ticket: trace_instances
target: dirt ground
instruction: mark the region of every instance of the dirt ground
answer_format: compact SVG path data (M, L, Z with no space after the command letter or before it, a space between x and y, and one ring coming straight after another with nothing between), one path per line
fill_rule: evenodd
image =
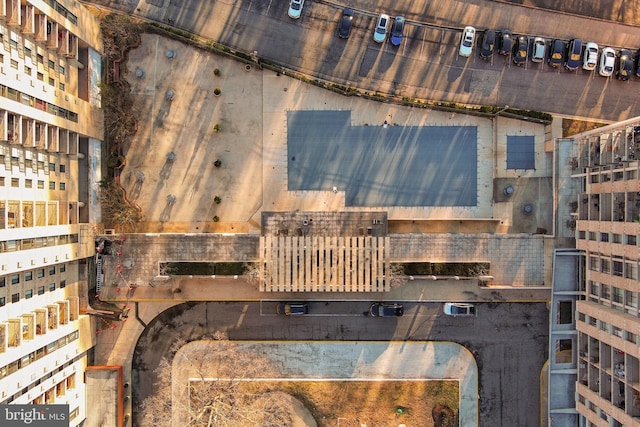
M432 380L434 381L288 381L264 383L261 387L285 392L295 397L302 402L312 415L319 427L349 426L358 427L365 425L369 427L399 425L427 427L438 427L443 424L435 424L432 414L433 408L437 406L449 407L453 412L456 422L452 425L458 425L457 421L458 417L459 385L457 381ZM256 383L252 381L251 386L255 387Z

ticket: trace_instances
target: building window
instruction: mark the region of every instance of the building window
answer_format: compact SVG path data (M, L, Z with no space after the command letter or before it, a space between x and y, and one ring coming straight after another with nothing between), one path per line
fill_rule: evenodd
M20 293L13 293L11 299L12 297L12 303L16 303L19 302L20 298Z
M27 271L29 272L25 272L25 281L31 281L33 278L33 271Z
M32 70L31 68L25 65L24 68L24 73L29 76L31 76Z
M627 290L626 292L625 290L625 303L626 305L631 307L636 308L638 307L638 294L632 291Z
M637 239L635 235L626 235L626 244L635 246L637 243Z
M37 272L37 276L38 278L42 278L45 276L45 272L44 269L38 269Z
M33 295L33 290L31 289L29 289L25 291L25 299L28 299L32 297Z
M32 159L25 159L25 167L31 169L33 166Z
M48 84L51 86L55 86L55 79L50 77L48 80Z
M48 68L51 69L55 69L55 62L52 60L48 60Z
M14 274L12 275L11 276L11 284L14 285L20 283L20 275L18 274Z
M601 287L601 298L608 300L611 298L610 291L610 286L608 285L602 284Z
M609 234L607 233L600 233L600 241L603 242L608 242L609 240Z
M56 186L56 182L54 181L49 181L49 189L51 190L55 190Z
M5 177L0 177L0 186L5 186Z
M612 242L618 244L620 244L622 241L622 235L614 233L612 235Z
M59 267L59 269L60 273L64 273L66 270L66 264L61 264Z
M590 233L589 231L589 240L594 241L596 240L596 233L591 231Z
M50 268L49 266L49 275L54 275L56 272L56 268L55 266L51 266Z
M17 49L18 45L17 40L15 40L11 38L10 39L10 46L13 48Z
M59 82L59 89L63 91L65 90L65 84L61 82Z
M0 288L5 287L6 285L6 277L1 277L0 280Z
M66 190L66 186L65 182L60 182L59 185L59 190Z
M11 186L15 188L19 187L19 178L12 178L11 181Z
M37 62L42 64L44 59L42 54L37 54Z
M6 298L4 297L0 297L0 307L5 306L6 304Z
M43 286L39 286L37 290L38 294L39 295L40 295L44 294L45 290L45 287Z
M626 334L626 340L632 343L637 345L640 344L639 342L638 344L638 336L635 334L627 331Z
M59 166L59 172L61 173L65 173L66 171L66 165L62 164L60 165Z
M56 283L54 282L50 284L49 287L49 291L54 291L56 288Z
M44 181L42 180L38 180L37 183L37 188L40 189L44 189Z
M32 188L32 179L25 179L25 188Z
M59 288L63 289L64 288L66 287L66 280L61 280L60 283Z
M56 164L52 162L50 162L49 165L49 171L51 172L55 172L56 170Z
M601 259L601 272L609 274L610 272L610 261L606 259Z
M598 266L599 264L599 260L597 257L591 256L590 255L589 262L590 270L594 271L598 271L599 270Z
M16 70L18 69L18 65L19 65L17 61L13 59L12 58L10 62L11 68L17 69Z
M598 283L592 282L590 282L590 284L589 291L591 295L598 296L599 294L599 288Z
M43 73L37 72L37 80L42 81L44 81L44 77Z
M65 67L61 65L59 65L58 70L59 68L59 72L61 75L65 75Z
M622 304L623 302L623 289L617 287L613 287L613 300L614 302Z

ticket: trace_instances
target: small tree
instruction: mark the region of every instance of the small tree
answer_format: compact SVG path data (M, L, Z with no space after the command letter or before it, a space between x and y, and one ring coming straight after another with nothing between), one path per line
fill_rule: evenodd
M268 389L243 379L263 378L275 375L275 370L266 356L240 346L235 342L229 340L225 333L219 331L214 333L211 340L187 343L179 339L172 347L169 355L162 358L156 370L158 380L155 385L157 392L146 399L142 404L142 425L157 426L218 426L255 425L268 426L291 425L292 405L279 393L270 393Z
M220 124L215 124L213 128L215 132L220 132L222 129Z
M214 221L212 222L219 222L219 218L216 214L216 216L213 216L212 220Z
M214 95L218 96L221 95L221 89L218 87L217 86L214 90Z
M213 71L214 75L216 76L220 76L221 72L220 73L220 69L216 68Z
M222 164L222 161L219 159L218 159L214 161L214 165L216 168L220 168Z
M219 204L220 204L222 200L219 196L215 196L214 199L214 203Z

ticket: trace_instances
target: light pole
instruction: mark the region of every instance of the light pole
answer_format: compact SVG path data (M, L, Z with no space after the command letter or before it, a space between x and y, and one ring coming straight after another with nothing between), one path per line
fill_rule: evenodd
M509 108L509 105L505 105L504 107L500 109L495 113L494 114L492 118L494 118L500 115L500 113L501 113Z

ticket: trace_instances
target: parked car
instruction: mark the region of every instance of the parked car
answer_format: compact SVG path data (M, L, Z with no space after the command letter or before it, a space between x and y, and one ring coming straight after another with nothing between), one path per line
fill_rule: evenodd
M338 36L345 39L349 37L351 31L354 14L353 9L345 8L342 13L341 19L340 19L339 23Z
M535 37L532 47L531 56L531 62L539 63L543 61L545 57L546 43L545 39L540 37Z
M639 49L636 54L635 71L635 75L638 77L640 77L640 49Z
M582 55L582 43L580 39L571 39L569 43L568 48L566 54L564 65L567 70L573 71L577 70L580 64L580 60Z
M475 28L471 26L466 26L463 31L460 42L459 55L463 57L469 57L472 53L476 32Z
M554 39L551 43L549 51L548 59L547 61L549 65L555 68L560 66L562 62L564 51L565 46L563 41L558 39Z
M582 69L590 71L595 69L598 61L598 45L593 42L589 42L585 45L585 49L583 57L583 64Z
M484 32L480 54L480 58L487 60L493 55L496 39L496 31L489 29L484 31Z
M304 0L291 0L290 5L288 11L288 16L294 19L296 19L300 18L302 10L304 4Z
M404 313L404 309L402 304L394 303L375 303L371 305L369 312L372 317L401 317Z
M443 311L446 315L455 316L453 317L462 316L475 316L477 315L476 311L476 307L472 304L466 303L445 303L443 307Z
M380 43L384 42L387 32L389 24L390 17L385 14L381 14L377 20L373 38L375 42Z
M390 33L390 40L391 44L395 46L399 46L402 41L405 23L405 18L401 16L396 16L393 21Z
M513 63L519 66L523 65L526 61L528 53L528 44L529 44L527 36L518 36L514 47L513 56Z
M306 315L309 311L307 303L301 302L284 302L278 304L276 310L278 315L285 316Z
M498 54L507 56L510 55L512 50L513 40L512 31L505 29L500 32L499 37L499 43Z
M616 73L616 78L623 81L628 81L633 72L633 55L631 51L627 49L621 49L619 56L619 67Z
M609 47L605 47L602 51L600 58L599 74L602 76L607 77L611 76L613 74L615 63L615 51Z

